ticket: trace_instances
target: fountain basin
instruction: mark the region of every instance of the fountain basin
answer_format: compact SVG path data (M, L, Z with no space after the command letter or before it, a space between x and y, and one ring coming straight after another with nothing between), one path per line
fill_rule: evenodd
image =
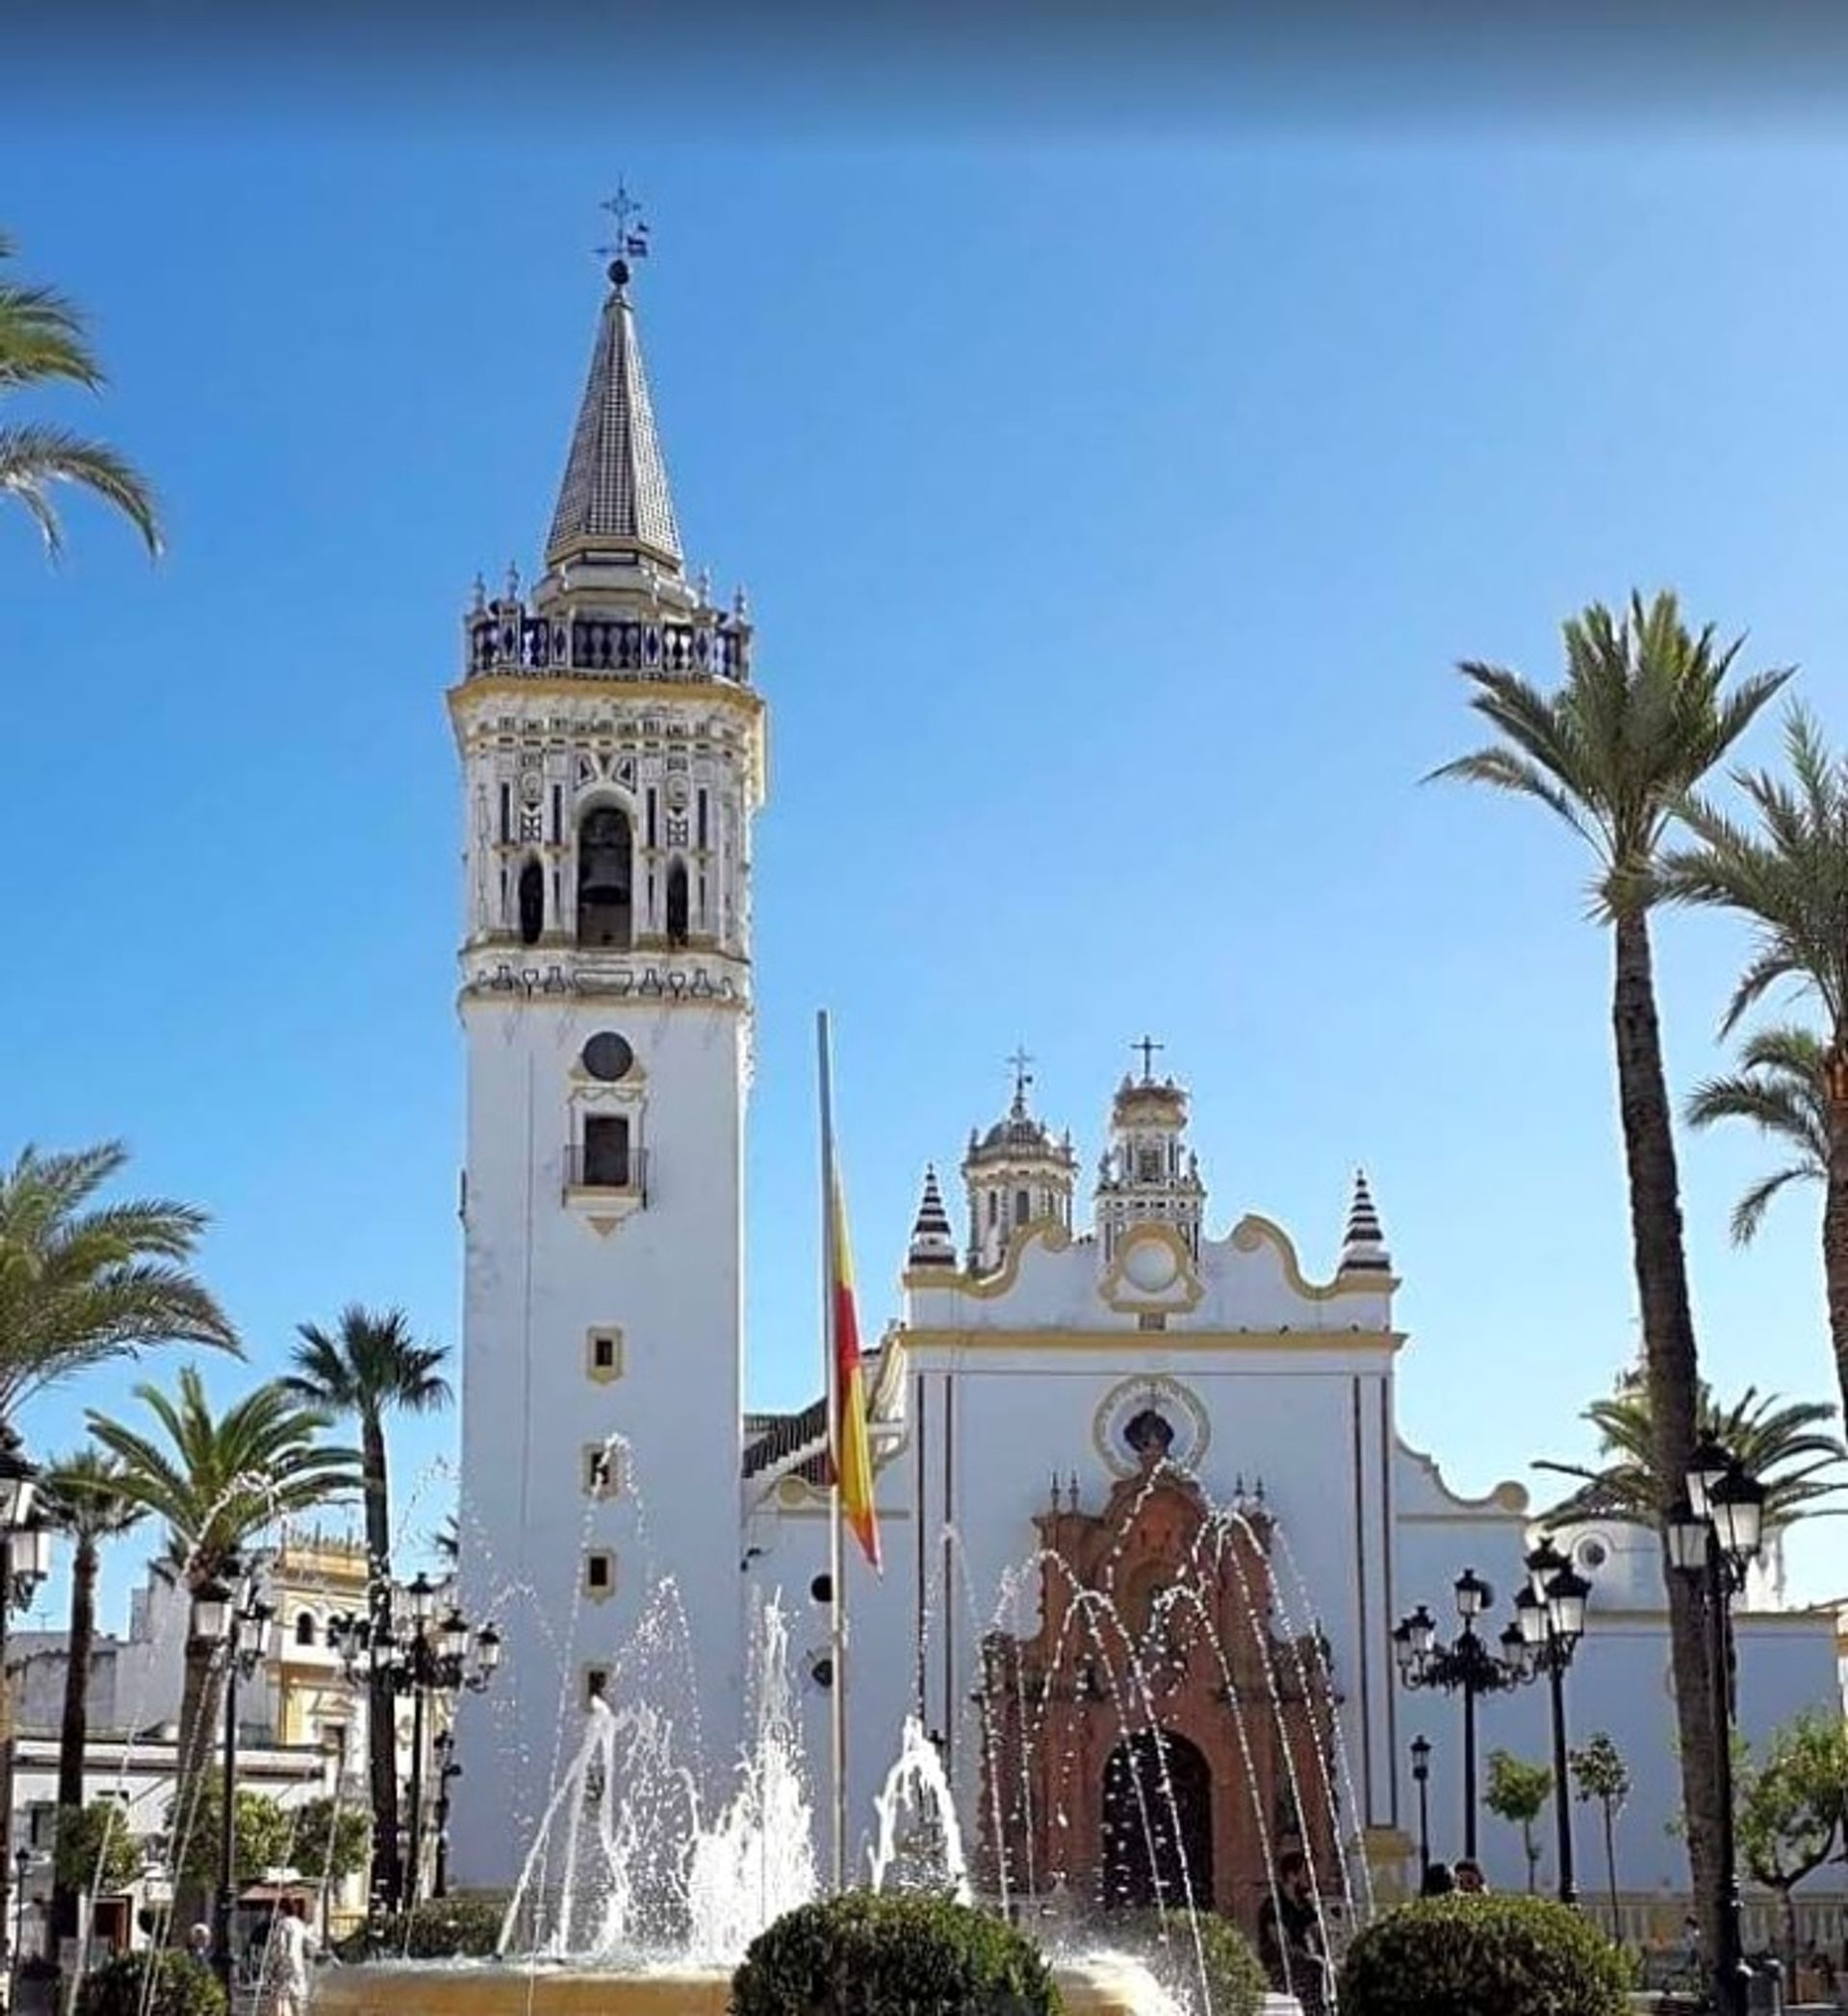
M730 1973L706 1970L609 1973L547 1966L408 1964L329 1968L319 1975L313 2005L317 2016L725 2016L730 2001ZM1172 2006L1145 1969L1133 1962L1110 1959L1060 1965L1055 1972L1068 2016L1166 2016Z

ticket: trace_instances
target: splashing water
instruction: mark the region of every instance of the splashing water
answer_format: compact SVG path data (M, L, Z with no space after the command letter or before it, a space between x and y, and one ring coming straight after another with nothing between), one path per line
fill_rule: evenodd
M948 1893L964 1904L973 1898L958 1817L941 1758L916 1716L904 1722L899 1754L875 1800L879 1831L870 1855L870 1884L875 1893L888 1889Z

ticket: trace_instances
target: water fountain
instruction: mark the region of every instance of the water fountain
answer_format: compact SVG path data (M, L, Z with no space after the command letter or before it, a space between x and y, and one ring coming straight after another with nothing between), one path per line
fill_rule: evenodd
M1269 1864L1274 1824L1249 1762L1260 1741L1283 1751L1283 1782L1305 1839L1318 1839L1332 1922L1363 1916L1372 1901L1352 1877L1340 1815L1348 1768L1335 1722L1296 1758L1288 1743L1280 1678L1296 1699L1328 1688L1324 1651L1313 1630L1295 1630L1279 1595L1280 1636L1248 1580L1260 1512L1215 1510L1181 1578L1152 1594L1078 1585L1065 1559L1043 1547L1004 1589L983 1641L992 1650L976 1710L986 1765L981 1841L966 1847L937 1741L912 1718L877 1799L867 1876L873 1889L921 1888L969 1901L980 1889L1029 1927L1053 1957L1067 2009L1132 2016L1195 2016L1199 1996L1173 1997L1137 1957L1108 1952L1109 1934L1059 1901L1095 1892L1097 1873L1074 1873L1043 1847L1065 1824L1060 1745L1071 1715L1101 1710L1120 1748L1154 1735L1161 1763L1117 1820L1141 1834L1149 1867L1183 1830L1160 1735L1182 1641L1204 1662L1246 1758L1252 1836ZM560 1770L505 1917L500 1962L403 1963L327 1970L317 1993L324 2016L699 2016L727 2009L731 1971L757 1931L819 1892L814 1820L789 1677L788 1629L781 1609L770 1603L757 1617L749 1732L727 1798L705 1809L697 1750L653 1700L593 1700ZM1037 1638L1010 1637L1003 1627L1031 1575L1066 1579ZM1296 2007L1289 1998L1272 1998L1271 2016Z

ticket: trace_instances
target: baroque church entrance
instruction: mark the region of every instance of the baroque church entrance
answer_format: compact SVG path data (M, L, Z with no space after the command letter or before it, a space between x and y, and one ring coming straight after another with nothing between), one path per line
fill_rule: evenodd
M1277 1635L1270 1561L1271 1519L1258 1501L1217 1511L1189 1472L1167 1459L1174 1432L1152 1402L1124 1427L1125 1455L1114 1485L1096 1511L1081 1507L1075 1482L1035 1518L1041 1554L1038 1629L1029 1636L995 1631L983 1642L982 1880L1015 1897L1066 1895L1082 1908L1194 1902L1254 1925L1270 1885L1270 1857L1300 1845L1319 1870L1333 1870L1342 1796L1330 1764L1335 1704L1324 1644Z
M1203 1754L1192 1742L1172 1732L1142 1730L1113 1750L1104 1770L1101 1804L1102 1902L1112 1907L1178 1909L1214 1897L1211 1774Z

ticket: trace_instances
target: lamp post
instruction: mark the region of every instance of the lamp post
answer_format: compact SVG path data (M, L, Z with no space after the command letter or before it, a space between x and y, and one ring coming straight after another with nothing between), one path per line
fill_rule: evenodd
M235 1592L217 1578L202 1585L193 1595L200 1637L218 1640L222 1653L224 1686L219 1860L219 1881L215 1904L212 1962L230 2005L233 1990L232 1929L236 1898L236 1787L238 1738L237 1703L240 1679L249 1679L274 1648L275 1612L255 1573L249 1572ZM231 1572L244 1573L235 1563Z
M18 1436L10 1425L0 1421L0 1725L4 1730L4 1772L0 1774L0 1978L10 2001L13 1956L7 1951L10 1914L5 1887L14 1872L12 1840L14 1740L11 1679L6 1661L8 1622L11 1612L27 1608L50 1568L51 1535L49 1527L34 1516L38 1469L22 1453Z
M1720 1835L1720 1908L1713 1962L1713 2000L1720 2016L1746 2016L1752 1973L1744 1958L1741 1894L1738 1885L1732 1767L1732 1605L1761 1547L1765 1489L1725 1447L1708 1437L1692 1451L1684 1480L1685 1496L1671 1509L1667 1521L1668 1551L1674 1570L1705 1584L1713 1731L1717 1755Z
M409 1632L400 1640L387 1609L364 1618L345 1616L330 1622L330 1637L351 1674L367 1657L373 1672L388 1675L394 1694L410 1694L413 1706L410 1794L406 1864L399 1894L390 1901L396 1908L415 1908L421 1885L422 1822L426 1705L431 1695L484 1691L500 1660L500 1637L492 1621L475 1629L452 1604L439 1622L436 1614L441 1592L422 1570L403 1593Z
M23 1937L26 1901L26 1876L32 1860L32 1849L23 1843L15 1850L13 1858L16 1876L14 1911L14 1927L11 1974L13 1983L16 1984L18 1971L23 1959Z
M1576 1571L1549 1537L1544 1539L1524 1560L1530 1581L1514 1598L1517 1620L1530 1676L1546 1675L1550 1694L1558 1872L1559 1901L1575 1905L1577 1897L1563 1680L1584 1633L1590 1583Z
M1511 1623L1502 1637L1502 1656L1491 1651L1476 1631L1476 1621L1494 1599L1491 1588L1471 1569L1457 1578L1452 1589L1461 1628L1450 1646L1438 1642L1435 1620L1422 1602L1393 1632L1395 1656L1401 1681L1409 1688L1435 1688L1463 1697L1464 1857L1475 1859L1476 1854L1476 1698L1518 1685L1527 1676L1520 1651L1519 1626Z
M432 1897L439 1900L448 1895L448 1827L450 1804L449 1784L463 1774L463 1766L454 1759L454 1737L452 1729L446 1728L433 1739L432 1749L436 1759L438 1787L434 1809L435 1839Z
M1419 1818L1419 1852L1421 1879L1430 1867L1428 1818L1428 1787L1431 1746L1428 1740L1421 1734L1413 1740L1410 1746L1413 1778L1417 1787Z

